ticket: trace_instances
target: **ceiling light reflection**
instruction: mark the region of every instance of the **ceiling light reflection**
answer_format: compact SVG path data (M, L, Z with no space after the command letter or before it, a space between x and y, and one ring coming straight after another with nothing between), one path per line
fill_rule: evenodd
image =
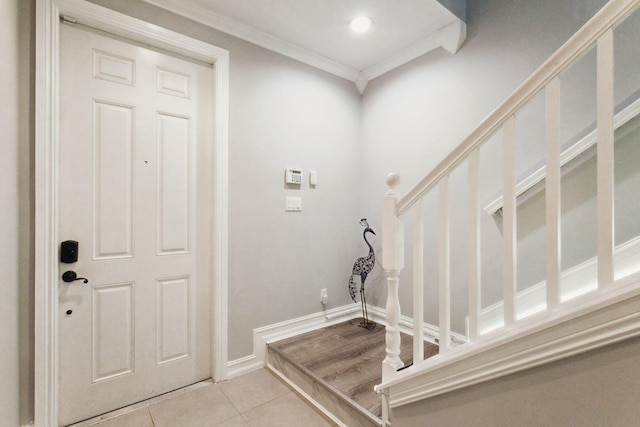
M371 28L372 22L371 18L363 16L354 18L350 21L349 26L352 31L356 33L361 33L365 32Z

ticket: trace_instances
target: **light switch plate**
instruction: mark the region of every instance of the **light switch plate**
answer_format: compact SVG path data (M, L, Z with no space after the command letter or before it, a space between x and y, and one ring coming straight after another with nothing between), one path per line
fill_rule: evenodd
M288 212L301 212L302 210L302 206L301 197L286 197L286 206L285 210Z

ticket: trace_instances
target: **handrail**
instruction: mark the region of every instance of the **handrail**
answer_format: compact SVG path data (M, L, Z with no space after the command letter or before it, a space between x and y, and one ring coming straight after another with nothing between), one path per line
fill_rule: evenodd
M486 117L464 140L431 171L425 175L399 199L397 206L397 215L402 216L410 207L430 190L436 183L467 158L471 151L476 148L498 130L510 116L514 114L529 101L553 79L584 53L601 35L631 11L638 2L635 0L623 0L619 1L610 1L545 62L495 110Z

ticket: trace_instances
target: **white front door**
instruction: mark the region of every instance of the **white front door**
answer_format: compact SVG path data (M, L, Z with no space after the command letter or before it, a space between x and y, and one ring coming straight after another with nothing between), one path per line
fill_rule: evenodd
M197 117L211 118L212 67L92 30L62 25L60 36L59 240L78 242L78 262L60 263L59 304L59 424L67 425L210 377L211 197L211 122ZM64 282L61 275L69 270L88 281Z

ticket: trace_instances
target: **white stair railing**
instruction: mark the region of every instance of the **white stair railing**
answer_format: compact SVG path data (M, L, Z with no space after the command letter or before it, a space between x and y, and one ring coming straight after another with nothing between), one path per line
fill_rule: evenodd
M391 173L387 178L388 191L383 201L382 264L388 283L386 349L387 355L382 366L382 384L375 389L383 395L383 417L388 417L388 404L394 406L414 401L573 354L567 347L563 347L564 355L539 350L545 343L522 345L522 336L555 337L561 332L545 332L552 326L557 327L584 315L586 306L593 310L613 304L612 295L603 293L578 307L560 302L560 226L561 222L560 195L561 174L560 119L561 74L596 43L597 53L597 288L606 290L614 285L613 197L614 193L614 28L639 6L640 0L612 0L546 62L434 169L427 174L402 197L397 193L400 177ZM517 276L517 189L515 161L516 133L516 114L540 92L545 94L545 221L546 316L540 316L532 323L516 316ZM479 192L480 147L498 131L502 130L502 226L503 334L486 336L480 333L481 303L480 199ZM477 345L451 348L450 305L451 255L450 244L449 177L465 160L467 164L468 184L467 242L468 246L468 341ZM438 306L440 355L424 360L423 348L424 250L423 198L431 189L438 192L438 264L437 278L439 298ZM413 366L398 373L403 364L399 357L401 339L398 324L400 316L399 275L404 266L404 218L409 211L412 219L413 301L414 327ZM515 362L507 367L498 367L485 354L498 348L504 360L529 352L527 362ZM631 291L626 288L625 298L640 297L637 274ZM633 331L640 335L640 320ZM616 305L623 299L620 292L616 297Z

